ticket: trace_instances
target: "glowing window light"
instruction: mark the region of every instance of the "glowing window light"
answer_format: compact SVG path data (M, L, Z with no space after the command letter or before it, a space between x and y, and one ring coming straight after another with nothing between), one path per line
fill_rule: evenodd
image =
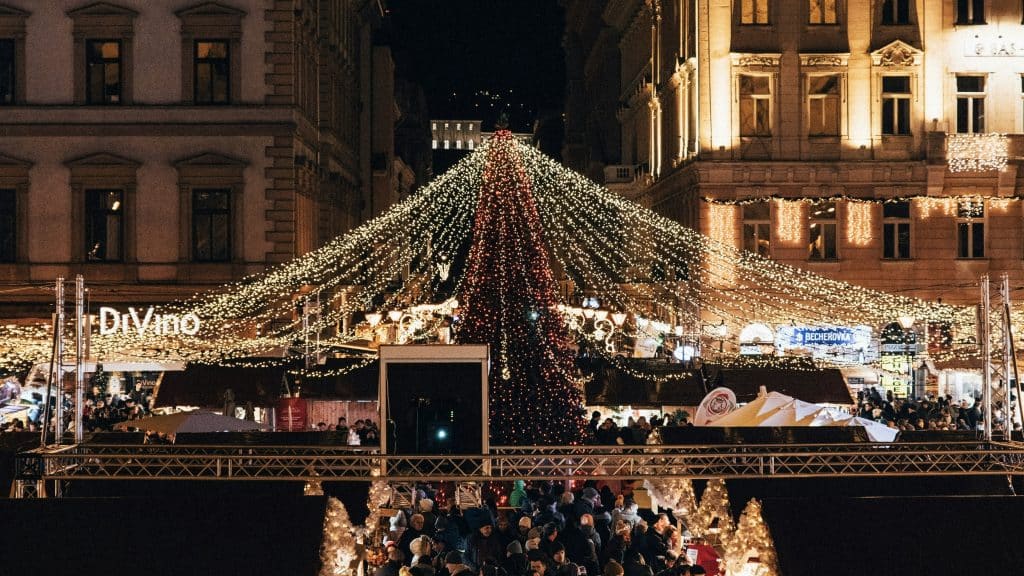
M848 202L846 206L846 225L847 239L851 245L863 247L866 246L871 242L873 225L872 218L872 207L870 203L854 202Z

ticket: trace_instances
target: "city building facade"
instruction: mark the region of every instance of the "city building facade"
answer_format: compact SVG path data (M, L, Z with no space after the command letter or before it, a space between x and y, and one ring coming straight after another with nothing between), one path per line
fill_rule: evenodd
M922 1L890 0L736 0L724 3L701 0L565 0L567 84L565 163L652 209L721 242L831 278L885 291L961 305L978 304L978 277L1008 275L1012 286L1024 281L1024 213L1018 169L1024 128L1024 9L1019 3L979 0ZM932 329L918 324L918 337Z
M111 2L4 0L0 8L0 281L11 289L0 307L0 317L49 318L53 296L30 288L83 274L94 303L150 304L182 299L307 253L383 210L411 185L394 153L395 101L389 51L373 39L385 15L382 2L359 0L119 0Z

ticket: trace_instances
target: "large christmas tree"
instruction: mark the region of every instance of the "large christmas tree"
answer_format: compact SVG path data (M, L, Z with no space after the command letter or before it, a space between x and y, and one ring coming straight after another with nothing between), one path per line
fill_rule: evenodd
M581 392L575 381L576 373L567 333L557 308L557 288L546 251L541 224L529 177L512 136L507 130L495 133L488 150L476 213L467 271L460 299L464 309L458 340L462 343L488 343L491 356L490 389L490 443L497 445L564 445L581 441L585 424Z

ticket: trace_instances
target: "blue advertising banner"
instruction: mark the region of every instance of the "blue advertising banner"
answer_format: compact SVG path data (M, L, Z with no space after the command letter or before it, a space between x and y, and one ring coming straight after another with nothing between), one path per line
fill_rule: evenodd
M793 347L808 346L849 346L854 344L856 340L856 334L854 329L847 327L797 327L791 332L789 346Z

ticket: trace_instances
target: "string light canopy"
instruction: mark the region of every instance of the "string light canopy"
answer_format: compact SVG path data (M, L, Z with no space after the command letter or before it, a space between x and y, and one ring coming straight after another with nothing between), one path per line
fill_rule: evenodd
M731 335L750 323L822 326L885 326L901 316L912 316L923 322L944 322L960 333L975 333L973 310L861 288L774 261L705 236L627 200L512 138L494 137L424 188L378 217L310 253L240 281L157 310L161 314L194 314L202 320L196 335L170 335L134 330L91 336L91 352L97 361L140 360L217 363L249 359L250 365L284 364L300 353L294 345L310 333L323 333L322 345L341 346L365 337L367 328L383 329L413 317L418 322L407 338L413 342L452 318L449 314L418 315L411 312L416 306L435 305L455 297L467 307L475 304L462 295L473 290L465 285L468 255L483 233L478 228L481 190L500 195L498 187L487 188L496 166L515 161L515 181L530 189L538 241L555 274L554 283L597 298L617 332L627 337L641 334L640 318L692 333L708 318L723 322ZM0 327L0 364L6 366L48 360L52 335L48 327ZM304 322L295 308L304 301L318 301L320 313ZM540 299L532 312L542 319L559 312ZM562 290L559 305L579 306L569 290ZM800 207L799 203L783 201L781 207ZM400 312L397 323L389 318L390 311ZM598 315L592 307L584 307L585 314ZM520 262L510 253L504 262ZM532 273L518 264L515 271Z

